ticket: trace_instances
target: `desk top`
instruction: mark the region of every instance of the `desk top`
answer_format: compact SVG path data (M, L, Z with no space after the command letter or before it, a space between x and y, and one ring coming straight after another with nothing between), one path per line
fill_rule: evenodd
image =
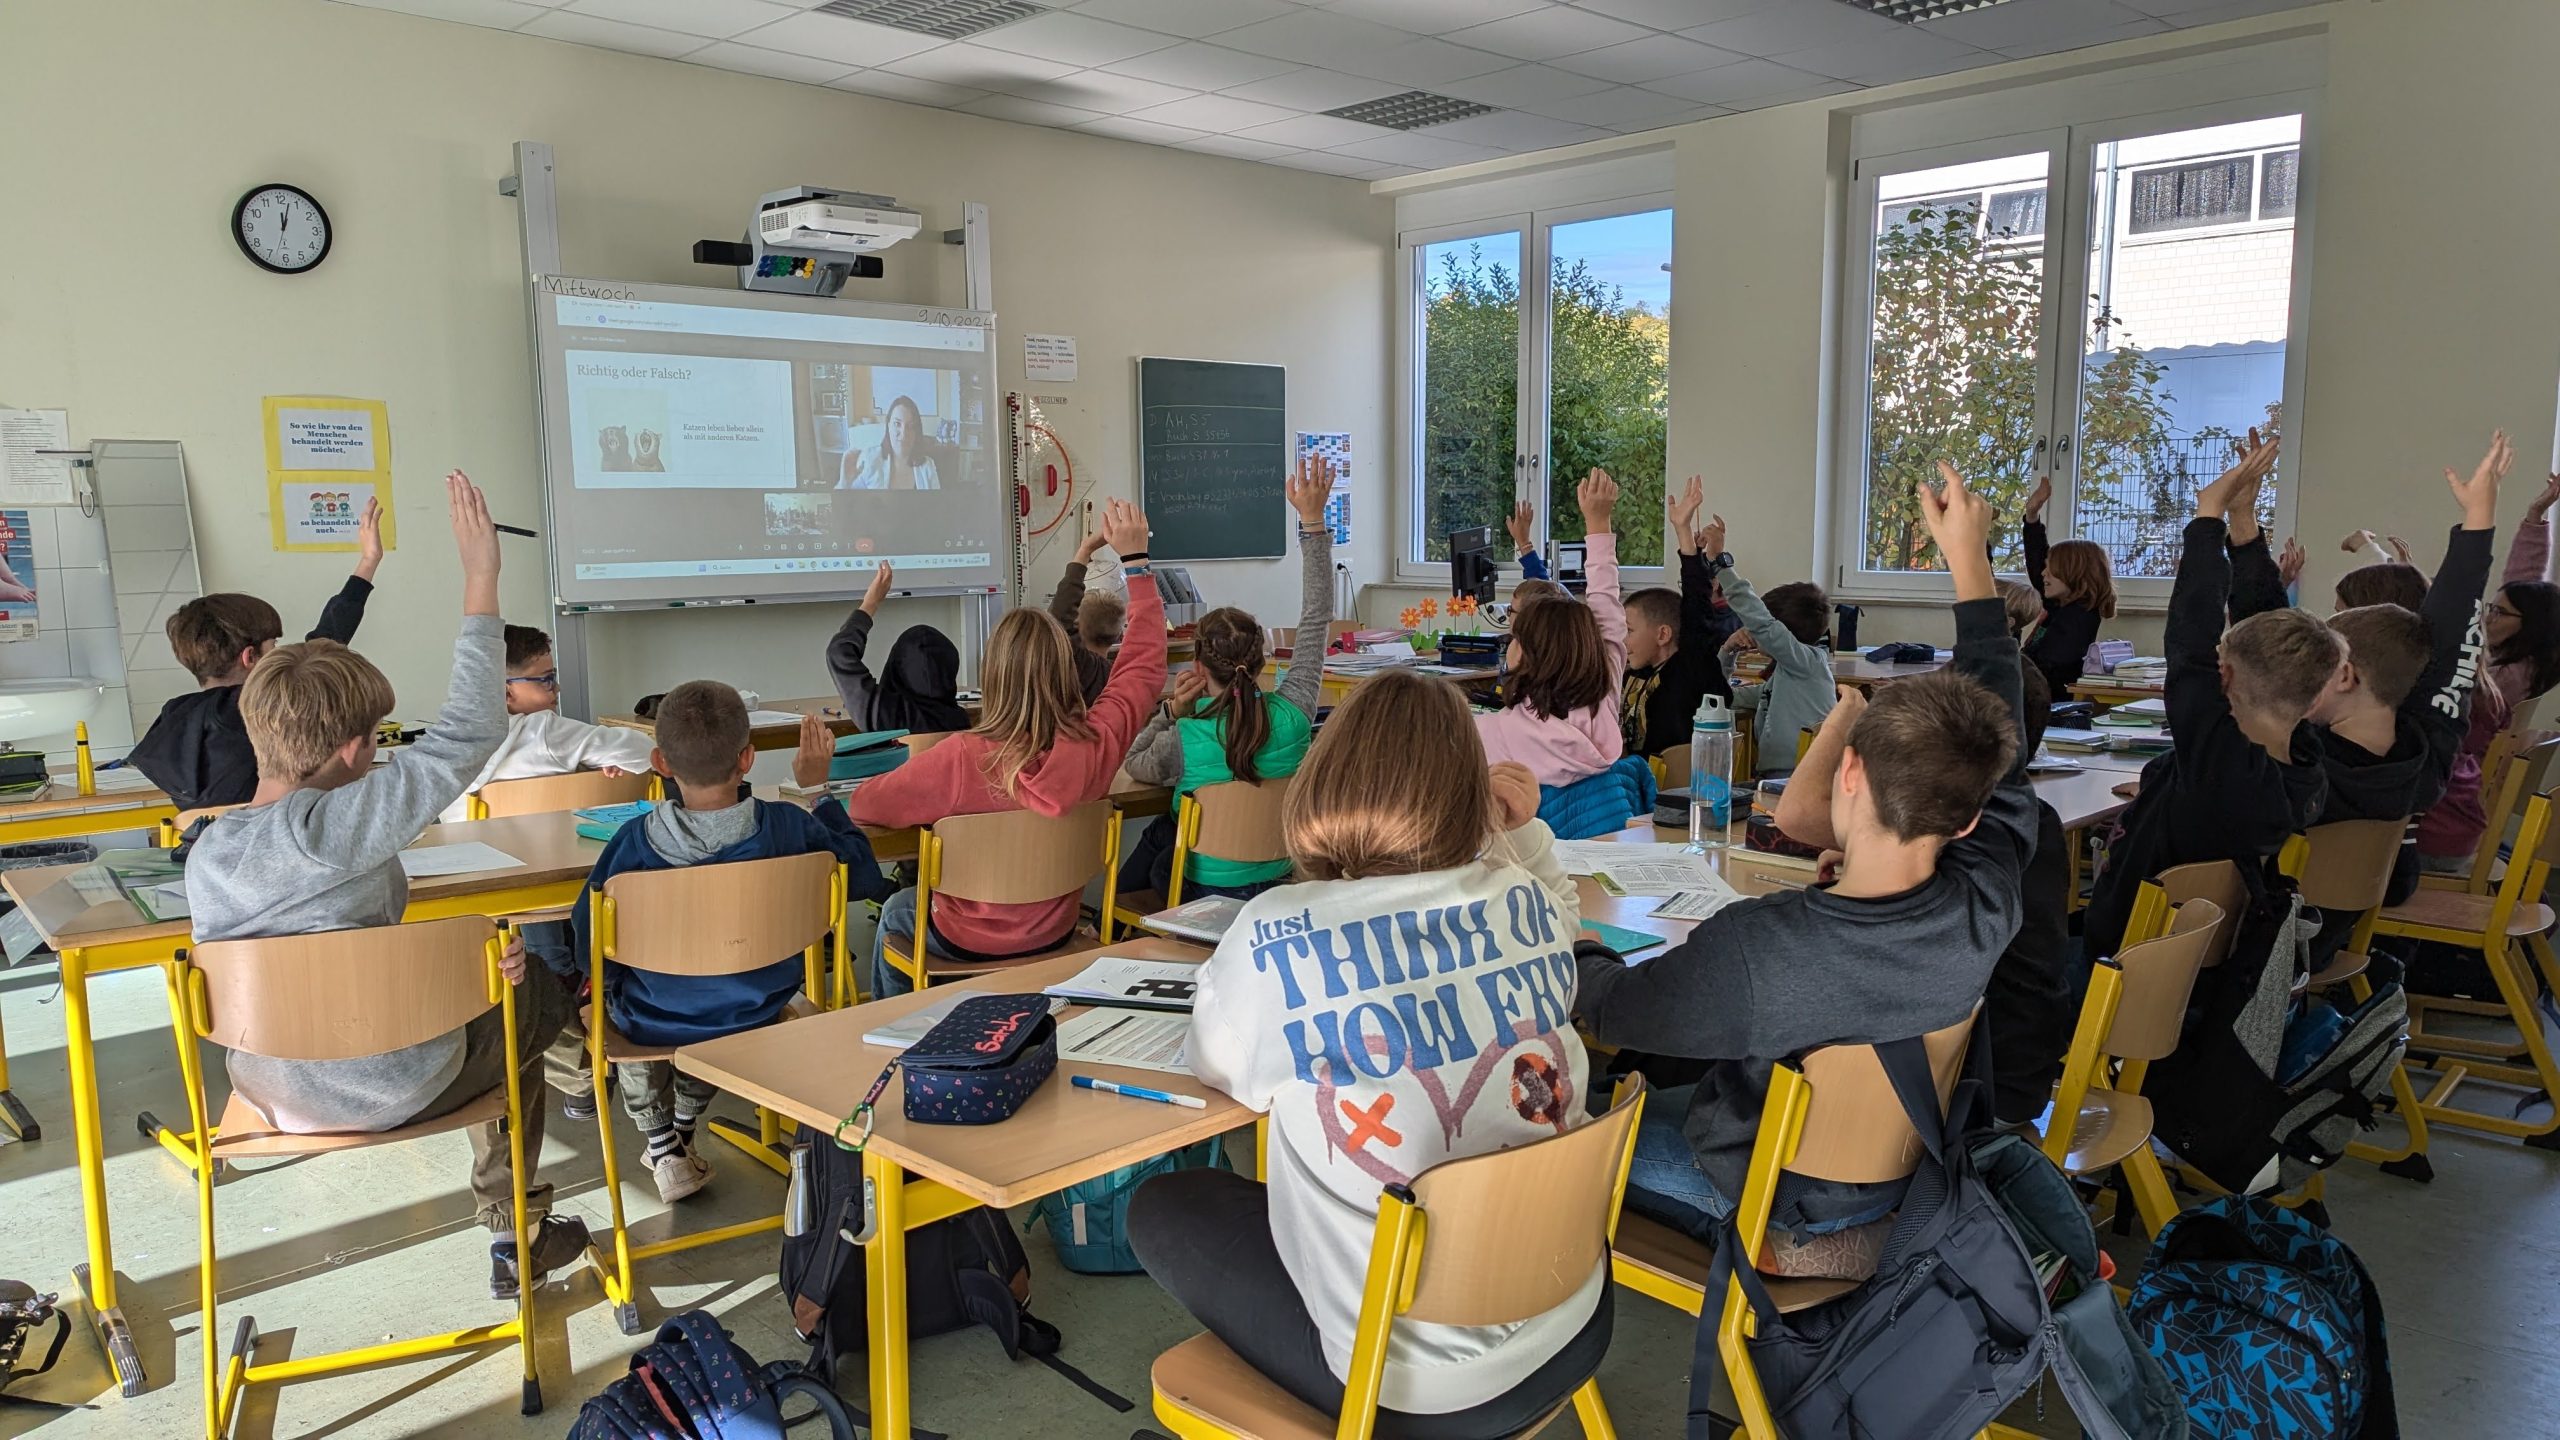
M1254 1112L1192 1077L1063 1062L1014 1117L994 1126L913 1125L903 1117L902 1078L894 1079L876 1103L870 1150L912 1172L998 1208L1018 1205L1115 1169L1231 1130L1252 1120ZM861 1036L956 989L993 993L1029 993L1071 977L1100 955L1198 962L1209 952L1181 942L1150 937L1124 940L1048 961L963 979L921 991L683 1047L675 1054L678 1067L744 1099L830 1133L855 1107L897 1052L861 1044ZM1206 1111L1075 1089L1067 1078L1078 1071L1201 1097Z
M841 712L839 697L831 696L759 701L750 709L816 715L827 724L831 732L839 736L857 733L859 728ZM654 723L627 712L597 715L597 723L635 729L654 734ZM759 740L787 734L797 737L797 721L788 725L775 724L754 726L750 734Z
M0 822L27 820L57 815L97 811L147 809L173 804L169 796L157 788L147 786L112 791L101 788L95 795L79 796L75 778L61 774L35 795L25 799L0 803Z
M576 835L574 815L561 812L430 826L411 849L478 841L513 856L523 863L511 869L417 878L410 883L410 902L461 897L492 891L582 880L592 868L603 846ZM59 950L66 943L93 946L188 936L191 927L185 920L150 922L129 901L120 897L91 907L57 931L46 927L39 917L43 909L29 899L61 882L81 866L48 866L0 872L0 883L37 923L47 942Z
M2081 829L2116 817L2132 802L2113 793L2113 787L2134 778L2134 771L2086 764L2095 757L2073 757L2082 760L2085 768L2079 771L2059 773L2037 778L2034 783L2039 797L2055 809L2066 831Z
M1856 652L1835 652L1831 659L1834 678L1841 684L1866 685L1929 674L1944 668L1950 662L1943 658L1924 663L1877 663Z

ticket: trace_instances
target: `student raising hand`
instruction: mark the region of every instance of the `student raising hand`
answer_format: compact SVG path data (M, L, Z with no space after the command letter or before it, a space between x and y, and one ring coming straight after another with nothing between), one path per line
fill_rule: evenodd
M500 559L497 535L481 490L459 469L447 476L450 517L464 576L464 614L469 615L499 615L498 581Z
M877 567L866 588L860 609L867 615L876 615L881 605L889 595L894 577L892 564L884 559Z
M2513 449L2506 431L2499 429L2494 434L2488 450L2466 482L2450 467L2446 468L2444 478L2464 513L2463 530L2485 530L2493 528L2499 483L2513 463Z
M1314 529L1324 526L1324 514L1336 471L1330 460L1321 455L1305 455L1300 458L1287 481L1286 491L1288 500L1305 528Z
M2050 473L2038 476L2035 486L2026 499L2022 507L2021 516L2022 523L2041 524L2044 512L2052 497L2052 485Z
M2243 508L2254 518L2257 492L2273 468L2281 449L2281 436L2262 439L2253 427L2248 433L2248 446L2230 468L2199 492L2195 512L2196 518L2225 518Z
M1981 495L1969 489L1960 473L1946 459L1937 462L1942 484L1934 491L1923 485L1919 498L1924 523L1949 569L1958 600L1988 598L1996 594L1988 556L1988 538L1992 521L1991 507Z
M793 760L794 783L803 790L814 790L824 785L829 777L834 752L832 732L815 714L805 713L801 717L797 748Z
M352 573L368 582L372 581L385 555L381 529L384 511L377 495L369 499L359 523L358 537L359 559Z
M1147 550L1150 528L1143 513L1134 503L1116 498L1107 502L1103 516L1101 532L1109 545L1126 561L1129 557L1144 555Z
M2288 537L2284 543L2278 559L2278 576L2281 583L2288 589L2297 583L2307 562L2307 554L2296 538Z
M1586 535L1609 531L1612 527L1612 514L1621 488L1606 471L1595 467L1586 475L1577 488L1577 504L1585 520Z
M1690 476L1684 491L1673 497L1669 506L1670 532L1675 536L1694 541L1697 515L1704 505L1702 477Z
M1524 765L1514 760L1492 764L1490 772L1490 787L1497 828L1504 834L1516 830L1536 818L1540 800L1539 785L1531 771Z
M1515 556L1531 551L1535 509L1529 501L1523 500L1516 503L1505 519L1505 527L1513 543Z

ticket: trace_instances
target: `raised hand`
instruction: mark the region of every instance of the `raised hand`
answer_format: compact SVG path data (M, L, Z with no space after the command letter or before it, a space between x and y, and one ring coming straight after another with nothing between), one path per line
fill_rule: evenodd
M1490 779L1495 823L1506 833L1517 829L1536 817L1540 798L1537 780L1524 764L1514 761L1503 761L1490 766Z
M1671 533L1678 535L1690 534L1697 528L1696 519L1704 504L1702 477L1690 476L1684 491L1671 500L1669 510Z
M814 790L826 784L833 757L833 738L830 730L816 715L804 713L801 718L798 741L792 764L794 783L803 790Z
M876 615L881 605L890 594L893 581L893 565L884 559L876 568L866 588L861 605L862 611L868 615Z
M1958 600L1984 598L1995 594L1987 550L1992 514L1988 501L1968 487L1964 479L1951 463L1942 459L1936 463L1942 483L1934 491L1924 484L1918 496L1923 520L1954 581Z
M2196 511L2197 518L2225 518L2242 511L2251 516L2253 533L2257 493L2281 454L2281 436L2262 438L2254 427L2248 433L2248 444L2230 468L2199 492Z
M2493 528L2498 486L2513 463L2513 449L2506 431L2499 429L2494 434L2488 450L2466 482L2450 466L2444 471L2448 486L2464 512L2464 529Z
M481 490L462 472L453 470L447 477L450 518L464 576L464 613L468 615L495 615L499 613L497 584L500 567L498 538Z
M1620 491L1618 483L1605 471L1594 467L1577 486L1577 504L1584 518L1586 535L1595 535L1610 531L1614 506Z
M1699 529L1696 538L1696 550L1710 559L1725 552L1727 545L1727 524L1719 514L1711 514L1708 523Z
M1105 543L1105 537L1098 526L1083 537L1076 549L1073 557L1076 563L1089 564Z
M1303 527L1309 530L1322 529L1325 523L1325 509L1336 472L1331 460L1321 455L1307 455L1300 458L1287 481L1286 492L1289 502L1297 513Z
M2410 544L2404 539L2395 535L2385 536L2389 548L2398 564L2414 565L2413 553Z
M1523 500L1516 503L1505 519L1505 526L1513 542L1515 555L1527 553L1531 549L1535 510L1531 502Z
M2297 583L2307 561L2307 554L2295 538L2289 536L2285 541L2278 559L2278 570L2280 581L2288 588Z
M367 581L372 580L386 553L381 534L381 525L384 513L379 497L370 497L359 523L358 539L359 557L354 573Z
M2378 551L2382 549L2380 537L2369 528L2360 528L2341 539L2340 548L2344 553L2357 554L2368 548Z
M1131 502L1115 498L1107 502L1102 523L1102 533L1107 543L1123 557L1146 553L1150 528L1142 511Z
M2044 512L2052 497L2052 484L2050 474L2039 475L2035 486L2025 500L2021 514L2022 522L2041 523Z
M2556 504L2560 504L2560 471L2551 472L2548 482L2528 506L2525 519L2530 523L2540 523Z

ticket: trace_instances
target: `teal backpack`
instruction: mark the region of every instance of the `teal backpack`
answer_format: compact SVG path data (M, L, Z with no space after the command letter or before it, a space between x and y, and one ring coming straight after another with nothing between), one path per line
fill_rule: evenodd
M1144 1270L1128 1241L1128 1206L1138 1186L1160 1174L1222 1165L1221 1140L1214 1139L1116 1170L1038 1200L1024 1222L1026 1231L1045 1219L1059 1263L1072 1272L1088 1274L1137 1274Z
M908 748L899 742L911 732L906 729L857 733L838 737L835 741L828 779L833 782L871 778L899 767L909 756Z

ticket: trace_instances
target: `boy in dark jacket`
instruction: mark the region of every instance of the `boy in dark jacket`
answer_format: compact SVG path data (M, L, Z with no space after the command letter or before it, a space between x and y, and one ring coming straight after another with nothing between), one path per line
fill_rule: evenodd
M827 664L848 718L861 731L907 730L919 733L945 733L969 729L972 720L957 701L958 652L949 638L930 626L915 626L902 633L892 647L880 675L875 677L864 661L876 611L888 595L893 579L893 567L884 560L876 569L861 603L829 642Z
M1721 667L1714 598L1715 552L1702 553L1703 542L1712 536L1719 553L1723 526L1719 518L1702 537L1694 528L1703 498L1701 482L1693 476L1685 496L1673 505L1669 516L1680 559L1681 583L1678 592L1662 586L1639 590L1624 600L1628 618L1627 666L1623 682L1621 716L1626 753L1650 758L1690 742L1695 714L1704 695L1716 694L1731 702L1731 689Z
M696 680L669 690L658 708L652 766L673 783L681 797L625 824L605 846L574 909L575 953L583 970L592 956L592 895L616 874L827 851L850 867L851 900L884 899L891 893L866 839L833 796L808 808L754 799L744 781L754 762L746 707L734 687ZM667 1048L771 1024L803 982L803 960L795 953L757 970L718 976L668 975L616 967L604 999L606 1012L621 1035L642 1047ZM715 1092L711 1086L656 1061L618 1064L614 1079L627 1111L647 1140L647 1155L662 1201L673 1203L702 1189L712 1170L692 1149L693 1130ZM793 775L804 788L823 784L833 751L828 731L815 717L805 717Z
M283 638L281 615L267 601L247 594L223 593L200 597L172 613L164 628L177 661L199 680L199 691L169 699L126 761L169 796L179 809L246 804L258 786L257 766L240 709L241 688L255 662ZM370 502L359 524L359 560L340 592L325 604L317 625L304 638L352 645L384 553L379 528L382 511L378 500Z
M1871 703L1842 696L1789 786L1779 822L1795 838L1843 851L1835 883L1739 901L1698 925L1688 938L1657 957L1630 964L1595 946L1579 951L1578 1017L1601 1042L1712 1061L1692 1092L1658 1094L1639 1133L1626 1197L1631 1208L1710 1239L1738 1201L1773 1066L1817 1046L1914 1038L1965 1020L2020 923L2020 877L2036 846L2036 806L2019 741L2020 663L1984 552L1990 507L1949 469L1941 493L1922 492L1923 515L1954 576L1957 640L1949 670L1883 687ZM1898 1203L1900 1187L1793 1180L1780 1189L1775 1228L1803 1234L1833 1233L1881 1219Z
M2035 851L2022 876L2021 926L1993 968L1985 997L1995 1118L2004 1125L2032 1122L2049 1103L2071 1040L2079 997L2086 985L2069 973L2068 907L2070 898L2069 839L2057 812L2039 797L2035 805L2037 825ZM2041 743L2049 717L2051 693L2042 671L2029 664L2022 666L2022 750L2031 760Z
M1073 640L1072 655L1082 694L1089 705L1098 699L1112 672L1112 651L1119 643L1125 626L1126 606L1114 595L1087 592L1088 570L1094 555L1106 544L1099 527L1080 542L1053 595L1048 611Z
M2275 855L2287 839L2320 818L2326 787L2319 734L2306 720L2325 695L2351 683L2344 644L2325 623L2296 609L2269 609L2224 627L2233 576L2225 545L2229 516L2254 515L2258 490L2277 458L2278 441L2258 443L2253 431L2251 448L2235 466L2201 492L2186 531L2164 632L2167 667L2164 692L2173 748L2144 766L2138 791L2099 870L2083 920L2083 954L2093 960L2117 953L2140 883L2175 865L2226 858L2248 866Z

